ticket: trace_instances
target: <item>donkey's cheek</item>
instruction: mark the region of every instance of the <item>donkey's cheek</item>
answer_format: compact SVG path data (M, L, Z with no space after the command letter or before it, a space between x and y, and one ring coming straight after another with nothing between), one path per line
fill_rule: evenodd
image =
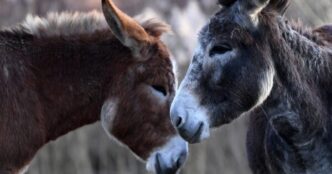
M101 112L101 122L102 126L106 132L106 133L110 135L113 127L113 122L115 117L117 113L118 104L118 100L116 99L110 99L106 101L105 101L102 107Z
M104 130L110 139L114 141L119 145L122 146L127 147L127 145L122 142L117 135L113 135L112 133L114 126L114 120L116 116L119 104L119 103L118 99L107 99L109 100L105 101L102 107L101 112L101 124ZM134 155L136 155L135 153Z
M267 99L271 92L273 87L274 83L275 70L272 68L263 73L263 74L260 80L260 92L256 105L252 108L255 108L260 105Z
M20 169L18 173L21 174L23 174L27 172L30 166L30 164L27 164L27 165Z

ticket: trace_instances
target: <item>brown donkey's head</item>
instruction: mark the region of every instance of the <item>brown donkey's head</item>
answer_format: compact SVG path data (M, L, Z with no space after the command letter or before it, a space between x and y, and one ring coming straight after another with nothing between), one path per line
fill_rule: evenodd
M160 35L168 29L166 25L159 22L151 21L147 21L141 25L118 9L111 0L102 0L103 11L106 19L114 35L127 49L128 55L122 63L115 67L117 73L112 80L110 89L107 95L108 96L102 108L101 119L102 124L105 130L119 141L127 146L138 156L142 159L147 161L147 168L158 173L174 173L179 169L186 159L188 150L187 143L178 136L170 121L169 110L170 106L175 94L175 81L170 56L167 47L160 40Z

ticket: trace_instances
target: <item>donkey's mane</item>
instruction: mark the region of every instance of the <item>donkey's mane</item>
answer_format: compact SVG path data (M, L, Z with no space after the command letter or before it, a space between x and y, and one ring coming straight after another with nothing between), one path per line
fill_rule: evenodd
M270 27L269 32L263 33L266 34L265 38L272 38L268 40L272 44L271 49L273 53L273 57L278 73L284 84L288 89L296 108L304 123L305 131L308 135L322 127L326 120L324 106L320 100L325 94L326 96L324 87L330 85L331 73L331 50L328 39L324 38L324 34L328 34L327 33L314 30L310 27L303 25L301 21L291 20L289 21L283 17L277 17L277 20L271 20L272 15L265 13L262 18L265 24Z
M94 33L98 31L107 30L109 27L105 19L104 15L100 12L95 10L87 13L85 12L64 12L58 13L54 12L52 13L48 13L46 17L42 17L30 15L29 14L26 18L22 23L15 27L9 29L10 31L17 32L21 32L28 33L35 36L40 37L63 36L67 36L83 34L90 34ZM160 34L166 32L170 30L168 25L158 20L154 19L148 20L140 20L138 21L148 33L153 34L151 35Z
M18 31L23 31L38 37L49 36L67 36L72 35L93 33L99 30L103 30L108 28L107 24L102 13L94 11L87 13L79 12L72 12L52 13L48 13L46 17L42 17L34 16L29 14L23 22L19 26L15 28L17 32Z

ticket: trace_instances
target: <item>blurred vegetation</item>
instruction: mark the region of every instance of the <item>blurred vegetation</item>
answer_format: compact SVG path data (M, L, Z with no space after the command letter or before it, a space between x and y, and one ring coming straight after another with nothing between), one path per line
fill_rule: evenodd
M134 157L126 148L120 146L108 138L103 131L99 123L96 123L73 132L44 147L38 154L31 164L28 174L116 174L146 174L145 165ZM216 0L167 0L116 0L116 3L126 12L131 15L136 15L142 13L149 17L156 17L164 20L172 26L175 34L165 36L164 40L170 48L177 62L179 80L181 80L190 61L191 56L195 46L198 31L208 20L209 16L213 14L218 8L216 4ZM246 126L247 123L245 115L242 118L215 131L210 139L203 143L190 146L190 158L181 174L251 174L247 162L245 148ZM0 26L3 27L11 26L23 20L27 13L30 13L42 16L51 11L87 11L100 8L100 0L0 0ZM292 4L287 12L287 16L294 19L301 19L303 23L309 26L317 26L327 23L332 23L332 0L326 0L314 1L312 0L293 0Z

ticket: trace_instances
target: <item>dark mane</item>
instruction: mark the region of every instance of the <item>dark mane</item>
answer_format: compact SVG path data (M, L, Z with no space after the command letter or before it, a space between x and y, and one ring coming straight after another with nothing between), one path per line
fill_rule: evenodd
M288 20L273 13L269 13L269 10L284 12L287 8L289 4L289 0L272 0L267 9L265 9L261 16L261 20L264 26L260 31L262 35L261 37L269 39L270 46L276 65L276 69L278 73L278 81L283 83L281 85L287 87L295 104L303 122L305 129L303 133L305 135L310 135L323 127L327 120L326 116L328 111L324 108L327 104L320 99L325 99L327 86L331 84L330 64L331 54L330 48L326 47L327 45L332 44L328 41L331 36L323 27L314 30L310 27L305 26L300 20Z

